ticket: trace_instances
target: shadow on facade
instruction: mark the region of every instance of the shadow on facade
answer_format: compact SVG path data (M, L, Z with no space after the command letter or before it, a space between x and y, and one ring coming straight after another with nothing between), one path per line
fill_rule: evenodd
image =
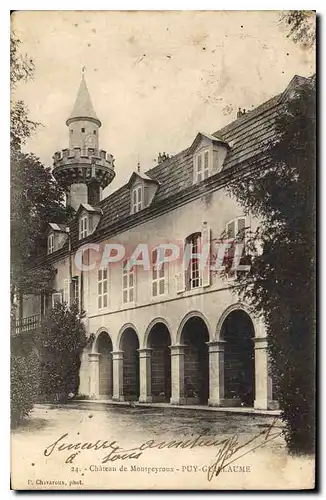
M225 403L229 406L253 406L255 394L255 374L254 345L253 341L255 334L253 324L247 313L241 310L237 310L230 313L225 320L222 327L221 336L225 342L224 363L224 393Z
M150 331L148 339L148 347L152 349L151 360L151 393L153 402L169 402L171 395L171 361L170 352L171 338L167 327L162 323L156 323Z
M203 320L198 317L191 317L186 323L183 328L181 335L181 344L185 345L184 372L184 395L186 404L201 404L205 405L208 403L209 391L209 359L207 342L209 341L209 334L206 326Z
M120 348L123 352L123 399L126 401L138 400L140 392L139 367L139 352L138 354L139 344L138 337L135 331L131 328L127 328L122 335L120 343Z
M112 342L107 332L104 331L100 333L97 342L97 349L96 349L99 354L99 397L102 399L112 399L113 383L113 372L112 355L111 353L113 349Z

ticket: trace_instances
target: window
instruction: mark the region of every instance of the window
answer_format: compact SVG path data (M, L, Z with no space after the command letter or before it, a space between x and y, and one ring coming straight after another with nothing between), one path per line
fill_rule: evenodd
M96 130L93 130L93 134L96 135Z
M200 153L195 157L195 182L200 182L205 179L209 178L209 151L205 151Z
M106 308L108 305L108 278L107 274L108 274L107 268L98 270L98 307L99 309Z
M88 216L86 215L84 215L80 218L79 223L79 239L83 239L83 238L87 237L88 233Z
M238 265L243 263L243 259L246 255L246 251L244 247L245 239L245 217L239 217L228 222L226 226L226 236L227 240L231 245L227 251L224 260L223 264L225 267L227 276L232 279L236 277L236 271L232 266L237 266L236 262L238 262ZM241 256L238 252L241 251L241 244L243 245ZM238 247L236 244L240 244Z
M227 223L226 228L227 239L232 240L236 239L238 243L244 243L245 237L245 218L243 217L239 217Z
M71 135L73 135L73 129L71 129L70 132Z
M135 213L141 210L142 208L142 200L143 196L142 195L143 193L142 186L136 186L132 191L132 206L131 213Z
M157 262L158 256L157 248L152 251L152 296L155 297L160 295L164 295L165 291L165 263L161 262L159 266Z
M69 305L70 305L70 281L69 279L65 279L64 281L63 296L63 302L64 302Z
M53 309L56 305L57 304L62 302L62 293L60 292L56 292L52 294L52 307Z
M77 306L79 310L80 303L79 305L79 278L80 277L76 276L72 278L72 300Z
M54 249L54 235L52 234L51 233L48 237L48 254L49 254L53 253Z
M200 266L201 239L201 233L195 233L189 236L186 240L186 251L189 252L189 264L187 270L186 269L188 279L186 280L188 289L192 289L200 287L202 282Z
M135 272L134 268L133 268L129 270L127 269L127 265L128 261L127 260L123 262L123 287L122 285L123 293L123 303L125 303L134 302L135 296L134 290L135 282L134 284L135 278Z
M85 128L81 128L81 132L84 133L85 133Z

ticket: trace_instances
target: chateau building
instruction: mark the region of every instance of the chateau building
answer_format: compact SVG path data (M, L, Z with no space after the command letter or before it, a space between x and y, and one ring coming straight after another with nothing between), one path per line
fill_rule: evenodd
M79 394L92 398L118 401L135 400L142 402L169 402L180 405L199 404L214 406L251 406L257 409L275 408L272 384L268 371L269 365L265 327L262 319L254 316L234 292L234 271L225 276L217 270L212 258L214 246L224 232L229 240L244 241L244 228L255 229L259 223L253 216L244 214L242 207L225 192L230 180L255 168L265 168L267 159L266 146L274 133L273 124L283 105L303 78L295 76L283 92L249 112L238 112L237 119L212 135L200 130L188 148L173 156L161 155L158 164L146 172L134 171L126 184L102 200L102 191L114 180L116 168L112 154L101 149L100 132L101 122L95 113L83 74L73 112L67 120L69 147L54 154L53 176L66 190L68 203L77 211L71 227L50 223L48 231L48 252L44 259L56 269L52 297L30 296L24 298L21 320L17 324L17 329L22 332L33 329L47 308L59 301L75 302L86 312L85 325L91 339L81 358ZM103 266L99 261L108 248L115 249L115 259ZM155 267L161 245L166 249L166 261ZM210 250L205 266L201 266L200 251L204 247ZM130 265L130 257L137 248L142 250L135 265ZM147 250L150 263L149 270L139 263ZM183 258L186 247L191 250L188 261ZM174 259L171 248L178 248L180 252ZM119 255L119 248L124 248L125 255ZM78 265L81 254L83 266Z

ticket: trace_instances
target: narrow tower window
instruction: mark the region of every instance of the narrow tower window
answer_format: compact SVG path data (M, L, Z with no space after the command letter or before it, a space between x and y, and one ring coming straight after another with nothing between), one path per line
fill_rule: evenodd
M84 133L85 132L85 128L81 128L81 132Z

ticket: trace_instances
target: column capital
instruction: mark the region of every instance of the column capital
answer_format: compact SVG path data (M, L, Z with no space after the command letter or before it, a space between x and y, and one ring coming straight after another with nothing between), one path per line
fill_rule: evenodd
M139 357L142 358L147 358L151 357L153 349L151 348L141 348L136 350L139 352Z
M254 343L254 349L267 349L268 345L268 342L267 337L253 337L253 339L252 339Z
M171 351L171 356L180 356L185 354L184 352L186 345L180 344L170 345L169 347Z
M88 356L89 356L89 360L95 362L99 360L100 354L101 353L89 353Z
M111 351L112 356L113 360L122 360L123 358L124 351L120 350L116 350L118 351Z
M205 343L208 345L209 352L224 352L226 341L222 340L212 340Z

